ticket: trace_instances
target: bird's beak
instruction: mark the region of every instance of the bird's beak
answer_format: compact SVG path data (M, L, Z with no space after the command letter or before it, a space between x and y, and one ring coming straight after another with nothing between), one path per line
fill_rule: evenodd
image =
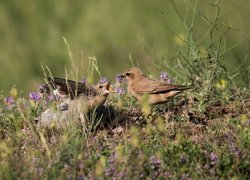
M115 93L115 92L112 87L111 82L110 80L107 85L107 90L111 93Z
M122 76L120 77L125 78L126 77L126 73L120 75Z

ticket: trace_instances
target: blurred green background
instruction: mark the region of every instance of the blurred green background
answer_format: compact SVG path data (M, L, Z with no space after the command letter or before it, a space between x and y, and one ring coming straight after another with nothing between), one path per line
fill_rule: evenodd
M63 37L66 38L70 46L75 64L79 65L79 69L84 71L79 72L79 76L86 75L86 71L89 59L87 58L95 56L98 60L101 67L102 74L112 80L116 74L124 71L131 66L131 60L137 63L147 71L145 72L159 73L160 69L153 65L158 61L163 59L173 66L176 61L171 61L171 57L175 56L177 49L182 48L183 44L179 37L185 38L187 34L185 23L190 24L192 17L194 5L196 1L192 0L180 1L168 0L146 1L140 1L128 0L124 1L110 0L94 0L90 1L84 0L7 0L0 2L0 83L0 89L7 93L11 86L15 85L26 92L36 89L36 84L43 82L43 72L40 64L47 65L55 76L65 77L65 68L70 69L70 58ZM224 45L228 48L243 40L238 46L226 53L223 62L229 71L234 73L235 68L241 65L239 70L243 73L239 77L239 81L245 81L247 74L247 66L249 69L250 43L248 39L250 32L250 23L249 19L250 15L250 0L227 0L221 1L205 0L197 3L197 15L196 15L193 29L197 38L201 37L207 32L208 26L200 14L206 16L208 21L213 22L216 14L216 7L221 6L220 12L222 15L220 19L222 32L226 32Z

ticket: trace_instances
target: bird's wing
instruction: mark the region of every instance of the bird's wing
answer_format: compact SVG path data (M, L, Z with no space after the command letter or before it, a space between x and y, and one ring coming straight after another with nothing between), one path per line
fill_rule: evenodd
M92 87L86 84L78 82L76 82L72 80L67 80L62 78L52 77L54 78L49 77L46 84L42 85L42 88L39 89L41 93L42 92L50 92L50 89L56 89L58 90L60 94L69 94L71 98L76 97L80 96L78 95L91 96L95 96L97 93L97 91Z
M186 86L176 85L168 84L158 81L153 80L148 78L143 81L138 82L140 83L135 83L134 86L134 90L139 94L152 94L163 93L168 92L174 90L180 91L188 89L190 89L190 88Z

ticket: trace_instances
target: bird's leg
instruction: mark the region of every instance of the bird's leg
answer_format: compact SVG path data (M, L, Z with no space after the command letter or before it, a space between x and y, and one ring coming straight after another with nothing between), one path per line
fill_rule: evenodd
M172 96L171 98L171 110L175 109L174 108L174 100Z

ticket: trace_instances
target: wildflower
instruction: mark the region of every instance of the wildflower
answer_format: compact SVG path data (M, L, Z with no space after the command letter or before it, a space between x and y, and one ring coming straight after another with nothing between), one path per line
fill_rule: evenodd
M105 168L104 172L105 176L112 176L115 172L114 164L116 160L116 154L114 153L112 153L109 157L107 162L108 166L106 167Z
M160 75L161 82L162 80L164 83L171 84L175 81L169 77L167 72L161 72Z
M53 95L50 95L46 98L48 98L48 101L53 101L55 99Z
M171 173L169 171L165 171L163 175L165 179L169 179L171 177Z
M30 100L37 101L41 99L41 95L39 93L35 92L30 92L29 96Z
M211 153L210 156L210 160L212 161L216 161L217 159L217 155L215 153Z
M86 84L87 81L85 77L82 77L80 81L81 83Z
M223 90L227 87L227 83L228 83L226 80L222 79L220 81L215 84L216 88L221 89L219 90Z
M106 77L101 77L100 81L98 82L101 84L106 83L108 81Z
M10 96L6 98L5 101L7 104L12 105L14 103L14 99Z
M151 156L150 159L151 164L157 167L160 165L161 161L155 156Z
M157 179L158 175L159 177L160 171L160 165L161 161L155 156L151 156L150 158L151 168L153 170L152 175L153 175L153 179Z
M113 167L109 167L104 170L105 176L112 176L115 172L115 168Z
M218 158L216 154L215 153L211 153L210 155L211 165L215 165L217 162Z
M124 94L125 92L125 90L121 87L117 87L115 90L117 94Z
M12 87L10 91L10 95L15 98L18 96L18 91L16 87Z
M79 175L77 179L80 180L84 180L84 176L83 175Z
M89 173L87 175L87 179L94 180L95 179L94 176L93 171L89 171Z
M217 155L215 153L211 153L210 156L210 160L212 161L216 161L217 159Z
M117 177L118 175L118 179L126 179L124 178L126 174L126 168L125 170L119 173L118 173Z
M237 157L239 156L241 152L239 148L238 148L232 141L229 146L229 151Z
M189 179L189 174L188 173L184 173L183 175L182 173L181 180L183 180Z
M160 78L163 80L170 78L169 77L167 72L161 72L160 74Z
M122 83L123 81L123 76L120 74L116 76L116 82L118 83Z
M210 167L211 166L207 163L202 167L206 170L208 170Z
M250 120L246 114L242 114L240 118L241 122L242 125L249 126L250 124Z
M82 169L85 167L84 163L82 162L79 163L79 168Z

